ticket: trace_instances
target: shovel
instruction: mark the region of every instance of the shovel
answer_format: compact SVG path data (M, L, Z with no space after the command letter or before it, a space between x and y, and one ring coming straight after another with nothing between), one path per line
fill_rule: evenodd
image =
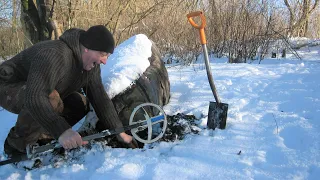
M197 11L195 12L189 13L187 16L189 22L194 28L199 29L200 37L200 41L202 45L204 57L205 59L205 64L208 80L216 102L210 102L208 114L207 126L209 129L213 129L213 130L218 127L220 129L225 129L226 125L228 106L228 104L222 103L221 102L216 89L213 79L210 66L207 47L206 44L206 39L204 29L206 25L206 20L204 15L202 11ZM196 24L192 18L194 17L198 17L199 15L201 20L201 25Z

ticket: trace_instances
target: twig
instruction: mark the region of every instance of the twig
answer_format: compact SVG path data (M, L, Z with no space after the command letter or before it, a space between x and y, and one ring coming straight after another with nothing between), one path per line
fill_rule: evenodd
M20 32L23 34L23 35L28 41L32 46L33 44L32 42L23 31ZM5 20L5 22L12 26L12 23L7 20ZM35 27L34 23L33 26ZM30 17L29 16L29 18L30 18Z
M280 33L276 31L272 28L271 29L274 33L278 34L287 45L288 49L300 60L302 60L302 59L296 50L292 48L290 43L285 36Z
M277 31L272 27L270 27L270 30L273 31L274 34L280 36L280 37L285 43L288 48L294 55L295 56L300 60L302 60L302 59L298 53L297 51L292 48L290 43L285 36L281 33ZM267 16L266 18L264 14L263 16L266 20L267 18Z
M279 134L278 125L275 117L273 113L272 114L274 119L277 127L277 134Z

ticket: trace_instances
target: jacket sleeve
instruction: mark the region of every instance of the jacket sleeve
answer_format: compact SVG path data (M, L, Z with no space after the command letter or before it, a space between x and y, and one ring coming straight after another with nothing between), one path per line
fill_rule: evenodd
M33 118L46 130L55 138L58 139L63 132L71 127L64 118L54 111L49 100L49 95L55 88L58 82L63 75L64 74L63 69L64 65L62 56L54 50L48 49L50 50L43 50L33 57L33 61L30 68L27 80L27 86L26 93L25 106L30 113Z
M121 127L123 127L123 125L119 118L113 103L107 94L103 86L101 76L101 71L100 67L95 67L97 68L93 69L95 71L90 79L89 83L88 84L88 97L96 113L99 120L104 127L101 128L105 129L113 129Z

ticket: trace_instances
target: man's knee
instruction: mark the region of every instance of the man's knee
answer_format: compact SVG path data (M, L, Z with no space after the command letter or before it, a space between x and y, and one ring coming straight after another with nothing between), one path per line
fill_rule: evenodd
M72 126L82 119L88 112L89 110L89 102L87 98L83 95L77 92L74 92L64 99L63 98L64 108L62 115L67 121L71 126Z
M55 90L54 90L50 93L49 98L49 100L54 110L55 111L59 113L62 113L64 108L64 105L59 93Z
M7 110L8 111L17 114L19 114L21 110L24 105L25 95L26 88L26 84L25 82L11 83L4 82L0 80L0 106Z
M86 110L89 106L89 101L85 96L78 92L74 92L64 99L63 101L65 108L77 110L77 111Z

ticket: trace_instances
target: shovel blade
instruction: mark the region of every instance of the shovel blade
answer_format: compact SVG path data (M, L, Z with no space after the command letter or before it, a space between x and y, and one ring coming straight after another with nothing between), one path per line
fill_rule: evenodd
M208 114L207 127L214 130L215 128L224 129L225 129L226 125L227 116L228 108L228 104L223 103L211 102L210 102Z

